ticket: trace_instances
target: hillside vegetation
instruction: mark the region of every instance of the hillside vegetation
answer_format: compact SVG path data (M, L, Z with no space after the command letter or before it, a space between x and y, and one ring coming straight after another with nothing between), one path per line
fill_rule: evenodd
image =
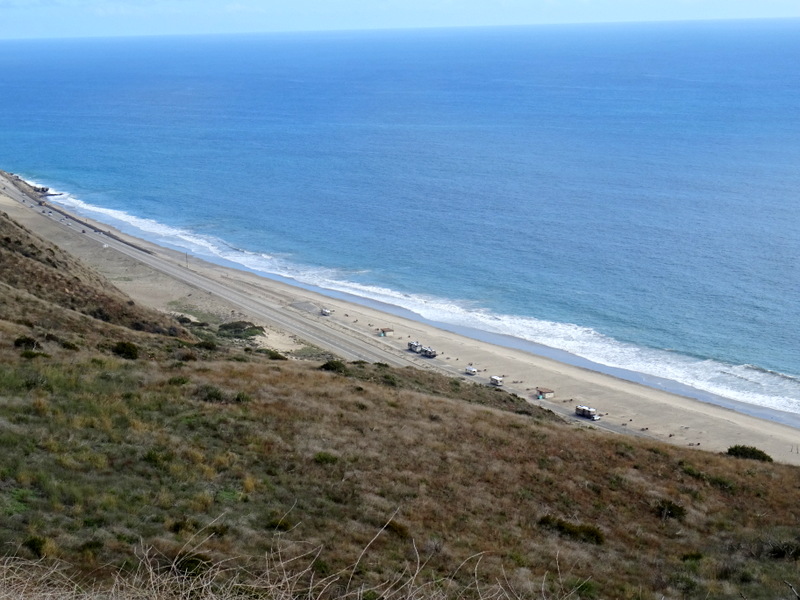
M235 328L168 317L135 305L106 281L2 215L0 221L0 540L6 560L0 565L0 589L11 590L11 597L50 597L167 598L412 598L793 598L800 584L799 469L762 460L715 454L576 427L505 392L430 373L378 364L302 361L258 348Z

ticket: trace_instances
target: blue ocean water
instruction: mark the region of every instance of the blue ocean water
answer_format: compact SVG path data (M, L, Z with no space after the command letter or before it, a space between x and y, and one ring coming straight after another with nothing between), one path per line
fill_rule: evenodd
M208 258L406 309L426 320L534 342L592 361L602 369L622 369L746 403L800 414L800 69L800 20L781 20L153 38L1 41L0 51L0 167L65 193L54 200L134 234Z

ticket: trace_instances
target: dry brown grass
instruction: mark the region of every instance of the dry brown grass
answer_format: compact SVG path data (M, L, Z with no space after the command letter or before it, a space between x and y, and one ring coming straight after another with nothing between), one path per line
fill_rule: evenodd
M277 533L322 549L313 569L316 576L326 577L355 563L368 545L356 574L357 584L371 586L410 569L421 555L425 580L437 580L452 574L459 585L469 585L469 571L458 570L461 562L479 552L482 582L504 581L525 596L537 593L545 580L545 594L558 594L555 564L560 566L566 586L583 581L601 597L636 597L635 590L696 590L724 595L740 589L753 599L759 587L774 595L795 569L797 469L592 432L440 396L339 376L299 362L273 362L251 355L248 362L223 359L164 365L151 361L127 361L109 356L65 366L58 355L23 365L25 376L50 383L28 390L21 384L17 402L6 396L0 416L35 444L8 451L21 437L4 434L9 462L2 473L6 502L22 501L0 529L3 540L31 556L25 542L35 535L48 544L45 554L88 566L125 563L140 539L174 560L185 543L210 522L218 523L204 550L214 561L267 552ZM603 538L601 545L571 534L571 528L595 528ZM657 506L666 500L686 509L680 519L658 513ZM565 532L541 524L546 516L565 524ZM377 378L387 369L373 366ZM211 399L202 390L219 390ZM244 391L248 401L235 400Z
M148 333L92 317L0 281L0 541L8 555L0 582L14 593L29 594L25 585L53 586L54 594L91 593L73 583L95 579L109 598L148 597L148 584L168 595L226 593L228 582L279 580L275 594L326 598L431 597L650 598L777 598L797 581L800 469L735 458L570 427L514 397L432 374L377 365L347 364L348 377L297 361L272 361L243 345L217 345L210 330L199 332L207 343ZM188 547L208 559L203 577L168 579ZM111 351L119 340L138 346L139 359L124 359ZM267 565L253 563L249 556L267 557Z
M0 213L0 315L7 320L24 324L37 322L43 328L65 329L64 325L70 323L70 329L89 332L97 322L115 324L141 331L164 333L177 336L186 336L186 332L168 317L153 310L138 306L97 273L85 267L69 255L12 220L4 213Z
M486 584L480 577L481 555L473 556L458 566L468 577L460 577L426 578L422 554L415 552L416 560L402 572L391 573L388 579L372 585L358 584L356 574L369 550L369 545L361 552L356 563L335 573L319 577L316 566L322 549L278 537L265 555L231 563L211 561L200 549L204 542L199 536L183 547L176 557L170 558L151 547L137 550L135 564L105 574L100 581L89 576L76 577L74 568L64 562L44 559L34 560L12 557L0 560L0 600L42 600L227 600L254 598L269 600L375 600L517 600L524 597L552 600L578 597L589 581L567 581L556 564L556 572L543 576L539 589L522 595L506 580Z

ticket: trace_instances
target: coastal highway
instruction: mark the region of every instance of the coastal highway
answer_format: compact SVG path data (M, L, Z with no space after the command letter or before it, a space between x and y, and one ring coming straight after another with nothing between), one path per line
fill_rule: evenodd
M203 292L212 294L234 307L256 319L262 319L278 328L293 334L309 343L349 361L360 360L371 362L382 362L395 366L403 366L410 364L392 352L375 346L374 340L370 343L358 339L350 332L339 332L310 318L310 314L303 314L288 306L282 305L272 300L236 289L233 282L229 284L219 282L155 254L146 253L123 242L113 239L106 239L105 242L116 250L168 276L185 283Z
M211 294L256 320L261 319L277 328L291 333L307 342L349 361L360 360L371 362L382 362L395 366L405 366L414 363L392 348L381 348L374 340L360 339L357 331L339 331L331 324L315 321L308 312L303 312L266 295L263 291L259 292L244 289L241 283L233 281L221 281L208 277L155 252L147 250L118 238L88 230L85 235L97 241L103 249L110 248L131 258L169 277L182 282L204 293Z

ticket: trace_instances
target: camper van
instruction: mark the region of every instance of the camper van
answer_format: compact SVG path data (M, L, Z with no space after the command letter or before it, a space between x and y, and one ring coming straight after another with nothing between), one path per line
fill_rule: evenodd
M465 368L465 374L474 376L478 372L476 368L471 366L469 366Z
M597 415L596 409L583 405L577 405L575 411L576 415L595 421L599 421L601 416Z
M500 376L491 376L490 379L490 384L498 387L503 385L503 378Z

